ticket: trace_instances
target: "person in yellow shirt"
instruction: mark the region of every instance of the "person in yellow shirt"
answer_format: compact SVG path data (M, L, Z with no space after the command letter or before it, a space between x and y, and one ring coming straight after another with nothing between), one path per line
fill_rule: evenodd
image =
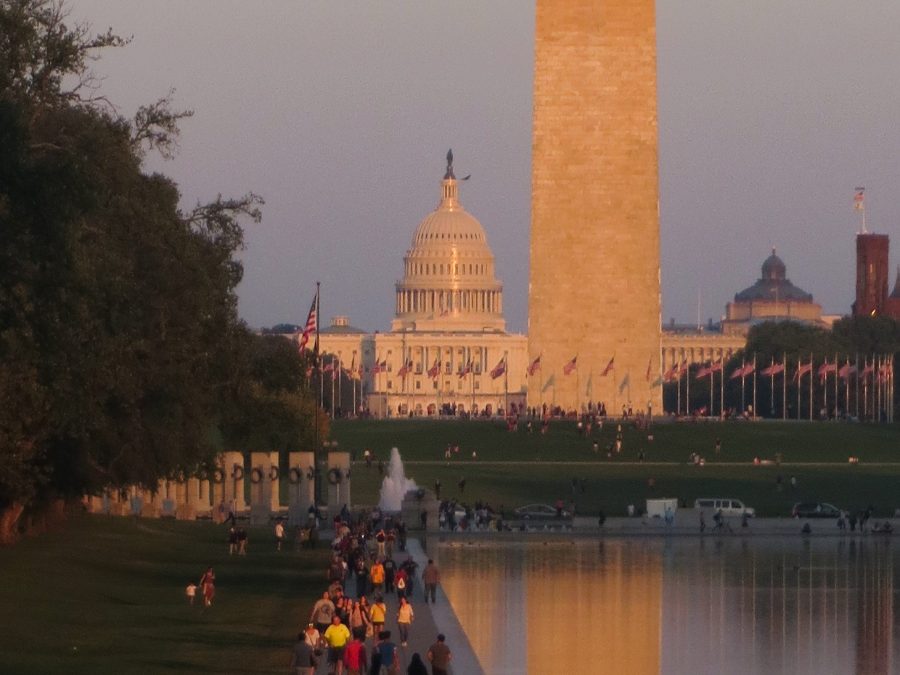
M379 558L372 566L370 570L370 578L373 588L377 592L384 592L385 571L381 558Z
M373 626L374 635L378 635L383 630L387 609L383 599L381 595L376 595L370 610L370 616Z
M342 675L343 671L343 653L351 637L350 631L347 626L342 623L339 616L335 615L332 619L332 623L326 630L323 636L328 645L328 660L330 671L337 675Z

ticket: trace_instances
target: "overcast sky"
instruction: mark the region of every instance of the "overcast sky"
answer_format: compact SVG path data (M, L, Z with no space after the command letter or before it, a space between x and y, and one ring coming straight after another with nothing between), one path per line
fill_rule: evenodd
M418 224L437 204L446 151L453 147L457 175L473 174L461 188L461 202L484 225L504 286L508 328L525 331L527 309L534 3L525 0L485 1L338 2L183 0L72 0L72 16L135 38L129 47L107 52L95 66L108 96L126 116L175 87L177 105L197 113L183 124L180 156L175 161L149 163L179 182L186 208L221 194L236 196L251 190L266 198L263 223L247 226L239 312L252 327L304 321L317 279L322 282L322 317L346 313L359 328L384 331L392 318L395 282L402 274L402 257ZM868 228L898 238L900 163L900 2L896 0L657 0L663 321L693 322L710 317L718 319L733 294L754 282L772 246L785 261L790 280L813 295L827 313L848 313L854 297L856 212L852 209L853 187L865 185ZM585 295L585 311L602 311L603 288Z

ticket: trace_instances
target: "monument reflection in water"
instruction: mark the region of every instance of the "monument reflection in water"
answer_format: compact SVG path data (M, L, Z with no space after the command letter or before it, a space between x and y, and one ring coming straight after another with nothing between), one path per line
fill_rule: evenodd
M789 538L619 539L507 543L444 543L436 549L445 590L487 674L543 675L553 673L717 673L830 673L900 673L899 599L895 596L898 543L877 537L800 539Z

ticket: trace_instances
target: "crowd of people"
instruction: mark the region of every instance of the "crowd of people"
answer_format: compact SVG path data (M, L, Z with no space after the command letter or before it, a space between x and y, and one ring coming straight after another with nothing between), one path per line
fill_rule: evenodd
M406 663L406 653L415 617L413 594L420 582L425 603L436 601L436 588L440 580L438 568L431 559L420 574L417 564L409 554L399 564L394 555L405 553L406 537L402 522L375 512L368 517L339 519L335 523L336 536L332 542L332 556L326 573L328 586L311 610L306 628L299 633L292 652L290 665L297 675L315 675L322 663L327 663L327 673L333 675L429 675L427 661L431 668L430 675L446 675L451 656L443 635L439 635L423 656L417 652L412 653ZM391 622L397 625L397 643L392 631L385 627ZM389 597L396 609L390 611L386 602Z

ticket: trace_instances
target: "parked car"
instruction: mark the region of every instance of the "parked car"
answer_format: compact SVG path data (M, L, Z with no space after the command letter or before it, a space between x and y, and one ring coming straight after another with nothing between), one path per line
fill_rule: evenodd
M797 503L793 506L791 514L793 518L839 518L841 510L829 503L821 503L805 502L803 503Z
M555 507L544 504L532 504L520 507L514 510L515 518L528 519L554 519L559 517L566 518L571 517L571 513L563 508L560 513Z
M746 505L741 501L737 499L725 498L700 498L695 501L694 508L703 510L712 514L721 511L722 515L726 517L738 517L746 514L750 517L755 517L755 509Z

